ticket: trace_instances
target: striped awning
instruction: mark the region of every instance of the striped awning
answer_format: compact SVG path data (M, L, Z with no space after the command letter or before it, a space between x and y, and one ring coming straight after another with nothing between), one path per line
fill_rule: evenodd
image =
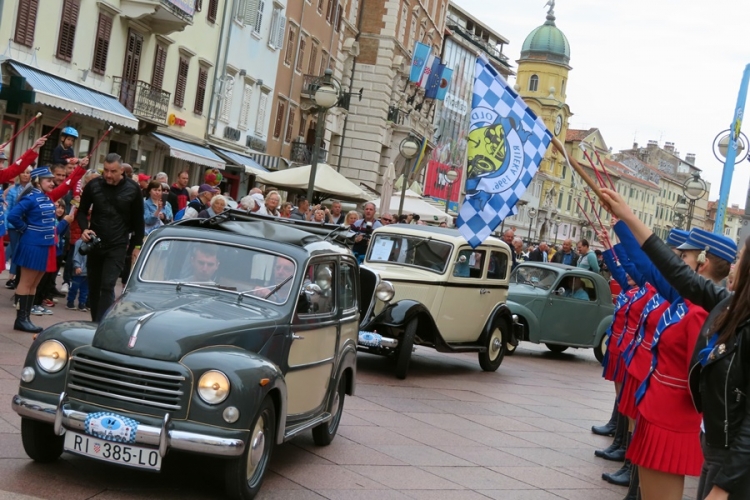
M169 147L171 157L181 159L193 163L219 169L225 169L226 165L225 161L214 153L212 150L204 146L187 142L167 136L162 134L154 133L153 136L164 144Z
M113 96L108 94L102 93L70 81L14 61L8 61L11 68L26 80L26 84L33 89L35 96L35 103L47 105L52 107L74 112L80 115L96 118L111 124L134 130L138 130L138 119Z
M285 159L277 156L273 156L262 153L250 153L247 155L260 165L264 167L269 170L276 170L288 168L289 162Z
M266 173L270 171L253 160L253 159L241 154L220 148L214 146L214 148L218 154L228 160L228 161L244 168L245 172L251 175L256 175L259 173Z

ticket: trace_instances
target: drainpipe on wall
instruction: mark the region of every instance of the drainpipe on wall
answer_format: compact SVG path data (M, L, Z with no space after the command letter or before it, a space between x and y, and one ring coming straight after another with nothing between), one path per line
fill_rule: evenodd
M231 37L231 18L227 24L227 13L230 0L225 0L220 33L220 38L215 59L217 68L218 69L220 61L222 43L224 36L224 27L229 24L226 47L224 53L224 61L222 73L222 83L226 77L226 64ZM208 139L209 131L211 124L211 117L214 106L214 101L219 99L214 98L216 83L216 70L215 72L211 92L211 96L206 127L206 139ZM217 126L218 114L220 107L217 103L216 108L213 126L211 133L215 135ZM231 0L233 13L235 10L236 0Z
M347 128L349 112L348 109L344 119L344 120L338 154L336 171L340 172L343 147ZM362 14L364 10L364 6L365 0L361 0L357 16L357 32L355 36L355 42L358 42L361 34ZM357 59L355 55L352 59L352 64L349 85L349 92L352 92L353 88Z

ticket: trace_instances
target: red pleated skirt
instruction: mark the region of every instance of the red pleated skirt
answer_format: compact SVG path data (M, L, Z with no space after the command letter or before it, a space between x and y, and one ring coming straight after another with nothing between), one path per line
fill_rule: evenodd
M703 456L700 443L700 429L689 433L671 431L653 424L639 416L626 457L635 464L650 469L672 474L694 476L700 476L703 463Z
M606 368L603 375L605 380L615 382L616 380L616 374L618 366L620 363L620 356L619 352L614 352L610 349L607 353L608 359ZM610 343L614 342L610 338Z
M635 396L637 390L641 383L642 382L630 375L625 378L625 382L621 391L619 404L618 408L619 412L628 417L633 419L637 418L638 413Z

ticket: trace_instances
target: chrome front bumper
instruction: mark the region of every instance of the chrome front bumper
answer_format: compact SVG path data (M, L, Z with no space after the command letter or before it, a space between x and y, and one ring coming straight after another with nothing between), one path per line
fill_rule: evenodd
M170 413L166 413L161 427L139 425L136 432L135 444L150 446L158 449L163 458L170 449L224 457L236 457L244 454L245 442L240 439L223 438L211 435L193 433L171 429ZM56 435L63 435L66 429L78 432L85 432L85 422L90 413L72 410L65 407L67 396L63 391L56 406L22 397L18 395L13 396L12 405L13 410L21 416L52 424Z

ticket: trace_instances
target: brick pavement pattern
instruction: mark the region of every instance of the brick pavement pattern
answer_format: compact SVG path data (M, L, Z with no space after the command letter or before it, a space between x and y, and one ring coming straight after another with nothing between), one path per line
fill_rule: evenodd
M407 380L398 381L393 374L394 367L384 358L367 355L358 356L357 397L347 397L339 433L330 447L316 447L308 433L276 448L259 499L406 500L412 499L449 500L505 499L516 500L622 500L626 489L603 482L600 473L617 469L621 464L594 458L593 449L607 447L611 439L592 435L590 427L609 419L614 396L612 385L600 379L601 369L590 350L570 350L557 356L540 346L523 343L514 357L507 357L496 373L481 372L475 355L444 355L423 347L415 351ZM0 499L109 500L159 499L200 500L222 498L221 461L196 460L192 455L169 456L160 475L106 465L65 453L55 464L35 464L25 455L20 438L20 418L10 409L10 397L17 392L18 379L32 335L11 330L15 313L10 302L12 291L0 290L0 427ZM51 316L33 317L33 322L46 327L60 321L90 318L87 313L65 310L62 298ZM695 499L696 479L687 480L685 499Z

